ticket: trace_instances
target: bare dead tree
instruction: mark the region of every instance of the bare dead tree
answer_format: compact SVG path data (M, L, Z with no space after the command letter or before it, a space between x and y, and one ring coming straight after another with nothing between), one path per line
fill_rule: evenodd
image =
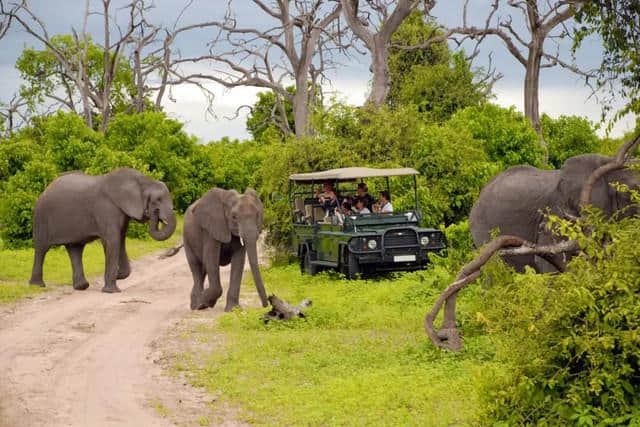
M426 314L424 323L425 329L431 341L435 346L453 351L460 351L462 347L462 340L456 325L456 299L458 292L468 285L480 276L482 267L496 254L503 255L537 255L553 263L553 255L573 253L580 249L576 240L565 240L551 245L538 245L516 236L502 234L485 245L477 256L460 270L454 282L441 293L430 311ZM580 196L580 205L582 209L589 205L594 184L606 173L626 167L630 161L633 153L640 142L640 134L622 145L613 159L592 172L583 185ZM443 323L440 329L436 330L433 323L444 304L444 311ZM562 267L555 264L560 272ZM575 222L581 218L574 218Z
M370 70L373 75L372 87L366 102L376 106L382 105L388 95L391 85L388 64L391 39L395 32L409 14L417 8L420 3L424 3L424 13L428 13L435 5L436 0L364 0L361 7L360 0L340 0L344 16L351 30L363 43L371 55L371 63Z
M207 28L215 28L218 34L209 44L210 48L208 54L192 58L183 58L173 61L176 65L207 61L215 67L213 73L197 73L178 75L174 72L168 72L179 81L185 78L213 81L229 89L244 86L265 88L275 92L279 112L283 118L280 123L287 123L283 101L288 100L292 103L295 123L295 133L300 136L309 134L311 130L309 125L310 107L319 88L316 84L319 78L324 78L324 72L330 65L327 57L319 64L319 52L329 55L338 50L344 49L341 38L345 31L339 27L340 5L330 0L276 0L272 6L261 0L252 0L256 11L262 12L270 23L270 27L260 28L240 27L234 15L230 0L228 13L222 21L212 21L192 25L173 32L173 38L179 32ZM294 82L296 91L292 93L286 89L289 82Z
M113 86L121 61L127 61L126 48L133 46L133 66L137 92L133 97L136 110L141 111L142 101L152 89L144 88L144 80L140 77L142 65L147 60L141 55L142 50L153 42L159 31L146 20L145 14L151 7L146 0L134 0L123 8L128 12L126 25L121 26L115 19L111 0L101 0L101 11L90 10L90 1L86 0L82 22L81 30L72 29L74 45L71 52L64 51L54 43L43 20L35 14L28 0L10 3L11 8L5 6L5 2L1 3L0 16L15 21L29 34L44 45L53 55L60 68L56 71L64 87L64 97L54 94L48 95L51 99L75 112L77 96L82 106L82 113L88 126L93 127L93 121L96 111L101 117L100 129L104 131L112 115L112 102ZM89 77L89 60L88 56L90 41L87 31L88 19L94 15L101 16L103 25L103 57L102 80L97 83Z
M15 93L8 103L0 102L0 118L2 119L0 123L0 129L2 129L3 136L7 137L24 125L29 122L28 102Z
M583 71L576 64L561 58L558 40L569 36L566 24L583 4L585 0L493 0L483 26L474 26L468 22L468 8L469 0L465 0L461 26L448 29L446 35L455 39L458 44L470 39L476 41L474 52L478 51L479 44L488 36L498 37L505 45L507 49L525 69L524 94L524 104L525 114L540 137L541 143L546 151L546 145L541 132L539 105L539 80L541 69L559 66L586 77L594 76L594 71ZM526 23L526 31L519 31L514 24L514 15L518 13ZM556 42L555 51L551 51L544 46L547 41ZM503 10L502 5L506 5L507 11Z

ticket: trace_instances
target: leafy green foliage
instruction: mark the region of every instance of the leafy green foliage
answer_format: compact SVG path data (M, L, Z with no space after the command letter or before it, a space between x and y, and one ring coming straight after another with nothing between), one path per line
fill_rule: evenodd
M551 222L554 229L566 236L578 239L582 254L573 259L566 273L557 275L518 275L496 263L491 270L491 286L483 301L490 301L482 312L485 327L494 337L498 347L497 360L509 369L498 374L488 372L482 383L486 420L506 422L512 425L532 424L547 425L635 425L640 418L640 384L638 380L640 345L640 306L636 298L640 292L640 280L638 258L640 254L640 218L629 218L618 222L605 218L597 212L593 212L578 224L555 218ZM640 199L635 193L636 202Z
M282 114L277 103L279 99L273 91L267 91L257 93L258 99L254 104L247 118L246 125L248 131L252 136L255 141L262 141L265 133L272 134L277 134L281 140L285 136L282 131L274 122L274 117L281 118ZM294 130L295 126L292 103L288 99L284 99L280 101L285 112L289 129ZM296 89L293 85L286 88L289 93L294 94Z
M489 161L488 156L484 151L481 143L473 138L470 132L463 130L458 130L447 124L442 126L433 125L426 128L421 140L414 148L410 158L415 160L413 164L421 173L422 195L421 204L426 223L430 224L451 223L460 221L467 217L473 203L477 197L482 187L496 174L501 170L500 165Z
M538 141L537 136L530 123L522 113L516 111L514 107L507 109L494 104L488 103L478 107L469 107L454 114L450 122L451 127L468 130L474 139L481 141L490 161L499 163L504 168L516 165L527 164L539 167L543 165L543 152Z
M75 109L75 104L80 102L80 95L67 72L56 58L54 52L48 48L38 50L31 48L26 48L15 63L24 83L21 87L21 96L29 102L31 109L45 103L47 99L62 98L68 103L75 103L66 107ZM114 113L125 111L130 104L130 95L133 91L133 74L127 61L119 61L113 82L110 103ZM102 87L104 75L104 51L89 38L86 45L87 57L87 76L94 87ZM57 35L50 38L51 42L63 55L70 63L75 63L79 51L84 50L85 46L81 42L78 46L71 35Z
M609 89L612 95L605 107L605 113L612 108L612 104L622 98L627 104L616 114L617 118L629 112L640 113L640 22L637 18L640 14L640 0L591 0L583 5L578 11L575 18L580 25L576 27L574 39L574 48L579 47L587 36L596 33L602 38L604 49L598 79L598 84L603 85L612 81L621 84L612 84Z
M39 195L56 175L56 168L52 164L38 160L33 160L26 164L23 170L10 177L7 181L1 184L2 196L0 200L0 235L7 246L12 247L19 246L31 242L32 234L32 209Z
M590 121L585 118L574 116L561 116L557 119L553 119L544 113L541 119L541 125L544 138L548 145L549 155L549 162L556 168L560 168L566 159L573 156L581 154L599 152L601 144L595 132L596 128Z
M402 24L393 35L392 41L395 45L390 50L389 63L389 73L391 77L391 87L387 100L388 105L395 107L412 105L422 114L422 118L427 121L440 123L446 120L458 109L478 105L487 99L488 87L482 83L474 83L475 74L471 69L471 65L464 57L464 52L451 53L446 42L428 43L432 38L440 33L435 23L425 22L421 13L413 12ZM418 46L427 44L427 47L406 49L401 46Z

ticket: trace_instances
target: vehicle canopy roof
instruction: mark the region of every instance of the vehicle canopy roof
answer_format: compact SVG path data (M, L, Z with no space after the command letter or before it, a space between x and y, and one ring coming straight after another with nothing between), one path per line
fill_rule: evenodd
M348 167L310 173L302 173L290 175L289 180L296 182L317 182L329 180L332 181L352 181L372 177L380 177L403 176L419 175L419 172L411 168L398 168L382 169L362 167Z

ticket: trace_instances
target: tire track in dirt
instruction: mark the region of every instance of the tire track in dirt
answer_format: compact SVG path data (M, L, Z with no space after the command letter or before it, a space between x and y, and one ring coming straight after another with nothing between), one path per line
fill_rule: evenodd
M132 263L132 275L117 284L124 292L117 294L101 293L102 279L94 281L87 291L74 291L67 287L34 298L13 308L0 307L0 426L109 426L113 425L152 426L174 425L150 407L150 400L166 395L192 402L201 392L185 385L157 379L162 375L160 366L154 363L152 352L157 352L158 338L165 336L170 328L189 313L189 296L192 283L191 275L183 253L161 261L154 255ZM212 318L220 313L225 302L221 299L215 309L202 314ZM225 287L228 282L228 267L221 270L221 278ZM178 424L192 424L185 419Z

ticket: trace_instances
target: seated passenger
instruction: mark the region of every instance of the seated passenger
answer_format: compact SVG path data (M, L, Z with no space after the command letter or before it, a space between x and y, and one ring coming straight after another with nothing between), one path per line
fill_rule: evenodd
M347 200L345 199L342 203L340 208L336 210L335 216L337 217L337 223L340 225L344 224L344 218L349 215L353 214L352 207L351 203Z
M390 197L389 192L385 190L380 192L380 199L378 203L374 207L374 212L379 213L393 213L393 207L390 201Z
M357 187L357 194L354 198L353 204L355 205L357 199L363 199L365 203L365 206L370 212L372 208L375 201L373 197L368 193L368 187L364 182L360 182Z
M366 199L362 198L357 198L355 202L355 212L358 214L370 214L371 212L366 205Z
M333 182L328 181L323 184L323 192L318 195L319 202L323 207L327 215L332 215L334 211L338 206L338 199L333 187Z

